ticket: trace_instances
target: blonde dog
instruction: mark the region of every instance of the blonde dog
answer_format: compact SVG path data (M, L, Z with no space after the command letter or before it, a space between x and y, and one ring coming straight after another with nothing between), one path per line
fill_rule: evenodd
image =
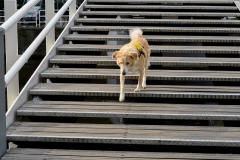
M129 31L130 39L131 37L131 42L121 47L119 51L115 51L112 56L112 58L117 58L117 64L119 65L120 69L120 94L119 101L122 101L121 102L125 100L125 94L124 90L125 76L128 72L133 72L137 71L138 73L138 83L137 88L133 91L136 92L140 92L142 86L145 90L146 86L146 78L147 70L150 65L149 61L150 53L150 48L148 43L144 37L143 39L142 33L143 33L141 29L137 28L136 28Z

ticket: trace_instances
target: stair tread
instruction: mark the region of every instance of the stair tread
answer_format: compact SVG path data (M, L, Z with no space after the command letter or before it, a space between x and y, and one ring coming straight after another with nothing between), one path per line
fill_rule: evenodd
M202 6L194 5L188 5L186 6L182 5L177 6L179 5L173 6L175 5L158 5L160 6L152 5L132 5L128 4L130 5L85 5L85 9L187 9L194 10L192 9L205 10L237 10L237 7L235 6L208 6L200 5Z
M7 141L21 141L25 140L30 141L53 142L69 142L78 143L83 142L92 143L110 143L133 144L140 144L163 145L179 145L196 146L194 145L203 146L240 146L240 140L239 136L240 128L236 127L220 127L198 126L187 126L147 125L130 125L108 124L91 124L69 123L58 123L36 122L15 122L12 126L8 128L7 133Z
M175 85L148 85L146 89L139 92L132 92L136 88L136 84L132 85L126 84L125 87L125 97L139 97L172 98L199 98L222 99L240 99L240 87L236 86L193 86L181 85L183 86ZM119 96L119 91L120 87L119 84L88 84L80 83L82 84L66 83L40 83L30 90L30 94L35 95L60 95L83 96Z
M175 65L194 66L240 66L240 58L215 58L203 57L205 58L197 57L150 57L150 61L151 65L170 65L177 66ZM110 56L90 56L70 55L57 55L50 59L50 63L69 64L116 64L116 60L111 58Z
M240 120L240 110L239 105L231 105L197 104L178 104L156 103L131 103L109 102L85 102L63 101L36 101L34 102L28 102L23 105L17 112L17 116L46 116L69 117L106 117L129 118L157 119L180 119L215 120Z
M240 15L240 13L231 13L223 12L225 13L215 12L149 12L131 11L83 11L79 13L81 14L80 15L115 15L129 15L146 16L192 16L190 17L195 16L219 17L239 17Z
M238 36L192 36L184 35L180 36L174 35L144 35L144 38L148 40L149 41L154 41L173 42L224 42L239 43L240 41L240 37ZM130 38L129 35L109 35L83 34L70 34L64 37L65 40L105 40L103 41L112 40L128 40L129 42Z
M118 160L124 157L124 159L129 160L136 159L134 160L152 159L150 158L157 159L180 159L185 160L189 159L218 160L224 160L228 159L231 160L235 160L240 158L240 155L236 154L226 154L194 153L175 153L169 152L171 153L163 152L159 153L153 152L147 152L125 151L107 151L85 150L75 150L53 149L41 149L21 148L11 148L5 155L2 159L3 160L13 160L11 159L20 160L25 159L38 160L44 158L42 157L46 157L49 159L61 159L74 160L78 159L99 160Z
M160 46L151 45L151 52L162 53L200 53L219 54L239 54L240 52L240 47L230 46L185 46L165 45L158 45ZM122 46L123 45L101 45L83 44L64 44L58 47L59 52L60 51L115 51L119 50Z
M143 19L125 18L120 19L112 18L79 18L75 20L75 22L82 23L123 23L121 24L128 23L136 23L155 24L221 24L238 25L240 24L240 20L223 20L205 19L166 19Z
M203 80L210 81L239 81L240 79L240 72L238 71L222 71L200 70L149 70L147 74L147 79L150 80L196 80L205 81ZM91 68L93 69L87 68L50 68L42 73L41 72L41 77L46 78L98 78L115 79L119 79L120 75L118 74L120 73L119 69L107 69ZM137 79L138 77L137 73L135 72L131 72L126 75L126 79Z
M143 30L143 32L180 32L195 32L214 33L240 33L240 28L232 27L184 27L178 26L180 27L166 26L168 27L162 26L157 27L143 26L137 26ZM70 27L70 30L73 31L129 31L129 29L134 28L136 27L134 26L91 26L85 25L83 26L76 26Z
M154 0L115 0L114 3L172 3L170 4L177 3L191 3L202 4L200 3L209 4L234 4L234 0L160 0L162 1ZM89 0L90 3L94 2L98 2L102 3L104 2L108 2L112 3L112 1L110 0Z

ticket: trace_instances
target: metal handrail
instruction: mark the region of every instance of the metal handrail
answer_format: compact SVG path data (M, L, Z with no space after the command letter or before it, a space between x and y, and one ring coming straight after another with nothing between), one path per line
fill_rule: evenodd
M47 35L50 30L54 27L57 22L65 12L71 4L72 4L73 0L68 0L62 7L59 11L51 20L45 27L42 31L37 37L26 50L24 53L11 68L7 73L5 76L5 87L9 86L8 85L14 77L17 74L37 48Z
M37 4L40 0L32 0L27 3L12 16L5 22L0 26L0 29L1 27L4 31L6 33L11 27L12 26L16 23L25 15L26 15L29 10Z

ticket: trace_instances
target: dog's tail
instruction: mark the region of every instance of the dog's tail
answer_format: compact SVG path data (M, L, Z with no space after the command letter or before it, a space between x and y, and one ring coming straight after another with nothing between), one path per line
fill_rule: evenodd
M130 37L132 40L136 38L142 37L142 33L143 33L141 29L139 28L134 28L130 30L129 29L129 33Z

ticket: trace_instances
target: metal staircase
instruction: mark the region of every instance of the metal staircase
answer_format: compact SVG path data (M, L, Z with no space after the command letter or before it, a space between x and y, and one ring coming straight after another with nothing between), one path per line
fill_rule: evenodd
M240 35L240 13L234 0L116 0L88 0L75 22L69 29L69 34L64 35L63 43L56 45L57 54L48 58L48 69L39 72L41 82L30 89L29 93L32 98L17 110L18 119L7 129L7 141L17 143L18 148L12 149L2 158L3 160L18 159L112 159L137 159L240 159L239 149L240 145L240 122L240 74L239 69ZM151 48L150 68L147 77L147 88L137 93L132 92L137 84L137 73L126 75L126 99L123 103L118 102L119 90L119 70L111 56L112 52L118 50L124 43L129 41L128 30L135 27L140 27L149 43Z

